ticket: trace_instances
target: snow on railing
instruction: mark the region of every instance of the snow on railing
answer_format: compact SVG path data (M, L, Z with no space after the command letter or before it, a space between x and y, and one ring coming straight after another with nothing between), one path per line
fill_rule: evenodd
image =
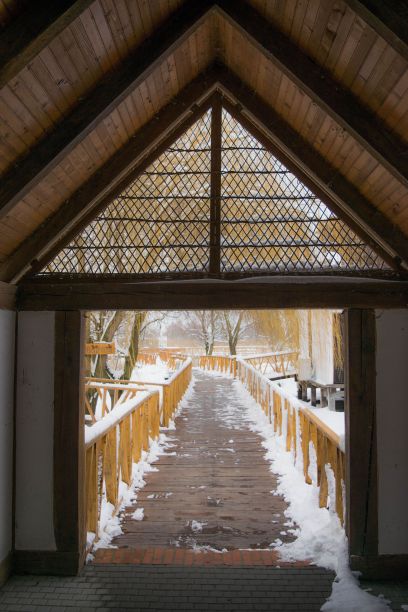
M293 375L297 372L298 364L298 351L290 350L286 350L286 351L272 352L247 356L244 359L246 363L254 366L264 374L269 373L281 374L285 376L289 374Z
M138 395L118 404L102 418L91 426L85 428L86 472L86 513L87 531L97 534L103 500L112 505L114 514L118 512L122 501L120 497L121 482L130 487L132 480L132 463L137 463L141 458L143 450L147 451L152 440L156 440L159 436L160 420L159 393L154 390L146 390Z
M86 511L87 531L97 535L102 509L107 503L112 505L114 515L119 511L122 501L120 493L124 485L130 487L132 480L132 464L140 461L143 451L148 451L152 442L159 437L160 424L167 427L191 380L192 374L192 359L186 359L174 372L168 380L163 382L151 381L130 381L107 379L86 379L85 388L86 406L94 424L85 427L86 469ZM97 410L93 410L87 394L98 392ZM151 389L157 386L161 389Z
M198 362L199 368L210 371L215 371L223 373L230 374L235 377L236 375L236 357L217 355L213 355L209 356L200 356Z
M345 503L344 493L345 487L345 461L343 443L339 436L333 431L308 408L307 404L282 389L278 384L271 381L245 359L237 359L237 377L247 389L255 400L259 404L273 426L275 433L284 438L287 451L291 451L296 465L301 465L306 483L316 482L319 487L319 507L327 507L329 496L329 485L334 481L334 485L330 487L330 504L334 506L339 519L343 524ZM302 461L296 461L300 456ZM333 505L333 495L335 500Z
M159 387L162 391L160 395L161 399L161 424L166 427L167 427L176 409L179 402L182 398L192 378L192 361L189 357L172 375L167 381L160 382L152 380L151 381L147 380L139 381L139 383L149 387Z

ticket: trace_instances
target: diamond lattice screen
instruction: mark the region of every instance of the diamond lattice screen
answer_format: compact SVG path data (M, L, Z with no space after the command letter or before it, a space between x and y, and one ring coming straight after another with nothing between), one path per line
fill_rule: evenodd
M72 242L47 266L44 273L121 274L152 274L178 272L204 271L208 269L209 260L210 184L211 158L211 112L209 111L169 148L118 197Z
M277 272L295 271L348 270L378 270L386 267L382 259L333 213L224 109L222 116L221 231L221 272L236 271L261 270Z
M220 273L286 272L363 271L389 269L383 260L331 211L227 112L223 109L222 118L220 218ZM110 275L114 274L147 275L188 273L207 274L210 268L211 176L211 111L208 111L168 149L65 248L42 270L41 275Z

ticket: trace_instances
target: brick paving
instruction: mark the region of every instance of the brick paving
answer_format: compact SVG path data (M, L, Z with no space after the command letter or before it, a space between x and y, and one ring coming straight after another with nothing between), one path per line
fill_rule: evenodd
M13 577L0 592L0 612L91 611L178 611L227 612L266 611L270 612L299 611L318 611L330 593L333 576L329 571L310 566L303 569L267 567L193 567L142 565L124 565L94 564L86 567L81 576L74 578L48 577Z

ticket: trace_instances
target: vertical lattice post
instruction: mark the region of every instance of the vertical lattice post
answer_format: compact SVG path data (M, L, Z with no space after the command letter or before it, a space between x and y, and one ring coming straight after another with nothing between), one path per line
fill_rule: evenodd
M220 94L216 94L212 107L211 126L211 187L210 196L211 200L210 209L210 273L219 274L220 270L220 227L221 213L220 209L221 199L221 142L222 134L221 130L222 120L222 107Z

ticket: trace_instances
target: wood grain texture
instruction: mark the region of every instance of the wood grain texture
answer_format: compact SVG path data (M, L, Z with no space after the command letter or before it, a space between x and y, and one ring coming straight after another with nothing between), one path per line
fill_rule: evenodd
M287 504L282 496L270 494L277 488L277 476L270 471L259 436L249 430L243 417L244 407L234 389L233 378L214 378L206 372L196 372L193 394L180 415L175 418L176 431L168 434L170 449L154 465L158 470L145 476L146 486L138 493L137 503L126 509L123 522L123 534L113 539L112 544L119 547L142 548L157 546L176 549L191 549L194 542L217 550L250 549L265 549L278 537L286 543L295 538L285 527L287 520L284 514ZM133 512L140 507L144 508L144 519L140 521L132 519ZM203 524L198 530L193 521Z
M84 469L85 455L83 429L84 425L83 330L83 315L78 311L64 311L56 314L55 344L54 414L54 530L57 550L66 553L74 553L78 561L78 570L84 561L86 538L85 515L85 473ZM70 460L66 461L69 453Z
M14 285L3 282L0 281L0 309L14 310L16 302L16 286Z
M22 273L28 264L41 257L64 236L71 232L77 231L76 223L92 208L99 204L102 200L107 203L123 180L138 164L141 159L146 159L152 151L156 151L160 143L182 122L197 115L197 106L201 106L202 99L211 94L217 78L215 71L209 70L186 86L183 90L150 121L146 123L128 143L106 163L52 216L17 249L0 267L0 279L13 279Z
M291 88L294 84L299 87L342 127L348 131L371 155L385 167L403 184L408 185L408 174L406 161L404 155L405 148L402 142L391 133L385 133L385 126L359 102L359 100L333 80L329 72L317 65L297 49L295 45L278 30L271 25L266 24L261 15L252 9L242 0L223 0L219 2L226 19L246 37L250 38L252 42L261 53L278 66L279 70L289 78Z
M171 17L170 21L162 26L133 54L126 58L120 67L98 83L89 96L82 100L66 118L59 122L58 126L33 148L31 152L21 160L17 169L11 169L3 178L3 186L0 196L0 215L3 216L19 201L48 173L87 135L104 119L139 85L150 75L157 66L171 55L192 33L196 31L206 18L211 3L206 1L198 4L189 4L185 10L181 10Z
M67 308L88 310L107 309L139 309L144 310L183 309L278 308L337 308L350 307L361 308L370 307L403 308L408 306L408 283L396 281L378 281L374 280L321 277L300 278L287 276L270 278L267 282L261 279L251 279L251 281L193 280L131 283L117 281L112 282L76 283L49 283L37 282L25 283L20 286L17 293L17 308L21 310L63 310Z
M375 314L373 310L350 309L345 314L345 361L346 365L345 374L346 406L345 410L346 426L346 482L347 489L346 500L347 504L346 519L350 554L363 557L378 554L378 513L376 407L376 347Z
M325 200L324 193L334 202L369 235L379 244L387 245L388 252L392 251L408 263L408 246L406 238L401 231L367 201L358 190L339 173L312 147L303 139L261 98L257 96L231 71L220 68L219 80L227 96L232 94L234 102L244 110L244 114L267 135L270 141L306 175L301 177L309 187L311 180L317 187L310 186L311 190L319 189L318 195L323 192L323 201Z

